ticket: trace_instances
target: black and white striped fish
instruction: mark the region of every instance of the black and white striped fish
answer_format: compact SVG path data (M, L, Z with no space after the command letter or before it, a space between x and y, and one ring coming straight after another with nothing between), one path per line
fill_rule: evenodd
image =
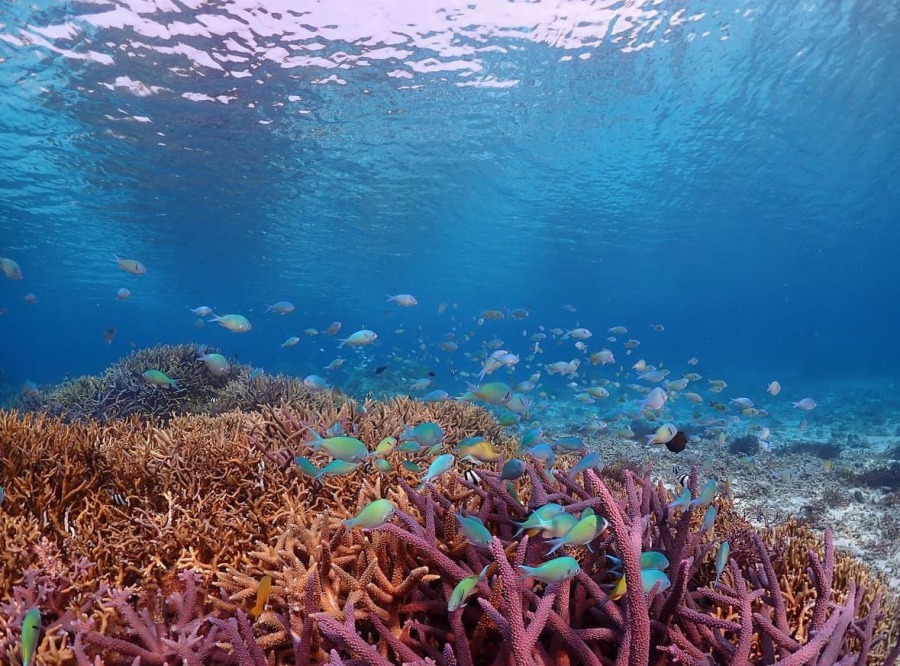
M110 495L113 503L119 506L124 507L129 507L129 502L128 498L124 495L120 493L111 493Z
M478 484L481 482L481 478L475 471L475 470L470 468L466 470L463 474L463 478L469 482L473 484Z

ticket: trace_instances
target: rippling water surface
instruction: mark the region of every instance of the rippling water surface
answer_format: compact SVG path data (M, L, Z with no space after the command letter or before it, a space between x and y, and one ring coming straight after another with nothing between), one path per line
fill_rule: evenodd
M255 337L194 330L184 306L207 303L230 312L261 313L263 305L286 297L297 304L303 328L339 319L352 329L382 321L385 293L414 292L423 308L399 321L436 335L446 328L434 315L438 302L458 302L461 321L486 308L532 306L532 324L596 327L665 322L668 334L648 350L661 357L700 355L724 372L776 372L807 376L897 372L899 189L897 110L900 106L900 11L896 2L570 2L336 1L2 2L0 11L0 253L21 263L26 280L0 283L2 364L12 382L97 371L123 352L100 345L103 328L115 323L123 340L142 345L200 339L266 362L290 327L259 322ZM144 260L149 274L133 281L107 260L114 253ZM126 304L112 297L122 285L135 293ZM40 298L31 306L21 300L28 291ZM577 316L561 310L564 303L577 304Z

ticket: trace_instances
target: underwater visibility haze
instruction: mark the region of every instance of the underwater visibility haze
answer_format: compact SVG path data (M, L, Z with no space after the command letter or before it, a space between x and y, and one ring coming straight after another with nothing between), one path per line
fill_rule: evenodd
M347 531L343 543L318 522L305 553L325 543L372 554L362 532L391 540L417 583L353 599L371 637L381 630L366 612L400 590L416 590L410 604L449 604L442 636L401 647L382 631L377 650L405 662L425 655L443 665L516 662L542 634L500 619L525 614L558 629L566 622L526 588L514 609L484 603L491 576L511 585L518 565L551 596L580 580L599 605L594 637L544 645L545 664L562 654L586 664L609 642L628 646L631 664L645 663L644 611L663 627L651 594L690 595L708 583L736 608L749 592L733 581L764 548L793 539L774 560L779 577L790 564L805 577L809 545L834 566L833 540L882 578L855 597L839 555L833 606L796 596L800 633L779 624L781 655L869 610L873 590L883 590L887 615L900 609L900 419L900 123L900 3L893 0L716 1L440 0L38 0L0 3L0 399L7 410L0 427L25 452L60 442L123 442L171 444L222 428L224 466L246 457L254 465L198 481L183 497L221 497L246 485L260 541L222 536L226 527L191 525L190 559L175 536L166 565L194 571L160 583L149 552L133 552L112 585L142 585L147 594L217 587L205 638L248 640L228 613L258 594L252 616L303 606L322 634L312 642L292 643L297 662L353 657L381 664L338 618L349 595L339 583L326 595L328 559L274 567L275 555L253 557L302 506L328 507ZM26 594L26 573L0 590L0 654L27 656L29 603L43 608L43 636L65 631L100 652L112 645L85 623L73 628ZM148 480L131 494L107 480L136 469L111 463L96 492L123 514L156 526L136 539L165 540L180 490ZM156 406L106 414L95 395L92 413L50 410L74 395L70 379L104 374L108 383ZM766 663L775 648L733 622L722 631L742 639L695 647L717 663ZM209 403L244 394L243 415L187 426L168 402L197 390ZM842 654L873 647L871 663L889 663L900 625L877 624L875 610L849 632ZM27 464L13 461L12 448L0 454L0 516L28 515ZM565 528L535 510L524 541L510 527L519 507L566 495ZM253 402L253 381L303 382L304 399L282 406ZM661 529L656 551L629 553L623 536L634 515ZM501 646L478 622L482 653L458 643L483 611L514 648ZM677 515L706 510L696 541L673 542ZM674 628L658 641L668 658L702 659ZM654 500L612 509L626 476ZM288 663L289 633L265 639L255 636L276 663ZM290 511L263 510L266 488L298 500ZM119 558L69 545L103 573ZM160 427L116 419L126 412L165 417ZM42 408L85 427L28 420ZM56 535L78 540L63 506ZM828 566L809 588L830 597ZM717 512L735 522L711 541ZM42 663L71 663L57 654L44 642ZM311 488L333 475L332 485L326 502ZM639 474L598 472L614 460ZM553 536L555 561L533 548ZM210 499L203 511L215 514L232 499ZM625 590L623 566L644 590ZM172 366L135 366L171 354ZM338 606L312 604L313 587ZM630 639L620 636L625 598ZM299 588L278 577L292 566ZM415 568L416 556L430 561L428 576ZM886 638L862 646L877 625ZM464 533L470 549L450 545ZM203 544L223 542L215 557Z

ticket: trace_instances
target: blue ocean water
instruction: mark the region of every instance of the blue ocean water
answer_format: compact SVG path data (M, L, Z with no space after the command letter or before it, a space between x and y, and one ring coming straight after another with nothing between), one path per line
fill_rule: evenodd
M855 393L867 385L894 381L898 370L900 139L896 113L900 105L900 9L896 2L853 1L599 2L350 2L119 0L112 1L4 3L0 20L0 255L19 262L23 280L0 279L0 381L13 393L26 379L42 384L99 371L131 350L161 343L203 342L270 372L317 374L337 355L348 361L326 378L337 387L364 371L370 388L399 380L371 368L409 363L435 374L433 386L457 393L480 371L483 343L498 338L523 361L506 379L523 380L545 363L578 358L607 346L617 355L614 367L583 365L581 380L610 376L641 358L683 374L688 357L699 357L699 373L728 380L728 396L763 397L769 380L782 381L785 399ZM188 306L249 316L254 330L238 335L210 323L198 329ZM585 354L552 335L534 359L531 336L541 328L591 328ZM358 350L338 349L336 339L362 327L377 331L378 341ZM528 319L478 322L484 309L529 308ZM114 255L139 259L147 274L130 276L109 260ZM304 336L304 328L325 329L333 320L344 324L336 337ZM413 293L420 305L405 309L384 300L394 293ZM287 298L297 307L289 316L265 313L266 305ZM461 349L449 354L437 346L453 331ZM608 327L628 326L629 334L606 341ZM567 378L545 378L550 388L562 392ZM278 348L291 334L302 337L296 348ZM110 346L101 337L111 325L118 333ZM626 357L626 338L642 344Z

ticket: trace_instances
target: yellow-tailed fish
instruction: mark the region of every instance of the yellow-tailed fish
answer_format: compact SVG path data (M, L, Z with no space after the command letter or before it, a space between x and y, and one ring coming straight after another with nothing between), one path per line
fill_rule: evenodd
M261 580L258 587L256 601L255 605L250 612L254 619L258 619L264 608L270 594L272 583L272 578L268 575L264 575Z
M384 524L395 511L395 507L393 503L385 499L379 499L371 502L367 505L353 518L343 521L345 526L351 529L357 527L365 529L377 528Z
M647 594L652 591L655 586L659 584L659 593L665 590L670 586L670 582L667 576L663 571L656 569L642 569L641 574L641 584L643 592ZM617 582L606 601L616 601L623 597L627 591L626 575L623 574Z
M448 601L448 611L452 612L464 607L480 581L483 579L490 565L486 565L479 574L466 577L461 580L453 590Z
M567 556L552 559L537 567L532 567L524 565L519 566L525 576L534 578L538 580L549 584L562 582L577 575L581 569L579 563L574 558Z
M495 462L500 459L500 454L495 450L489 441L482 440L472 444L464 446L462 443L458 446L457 451L461 459L470 458L480 462L489 463Z

